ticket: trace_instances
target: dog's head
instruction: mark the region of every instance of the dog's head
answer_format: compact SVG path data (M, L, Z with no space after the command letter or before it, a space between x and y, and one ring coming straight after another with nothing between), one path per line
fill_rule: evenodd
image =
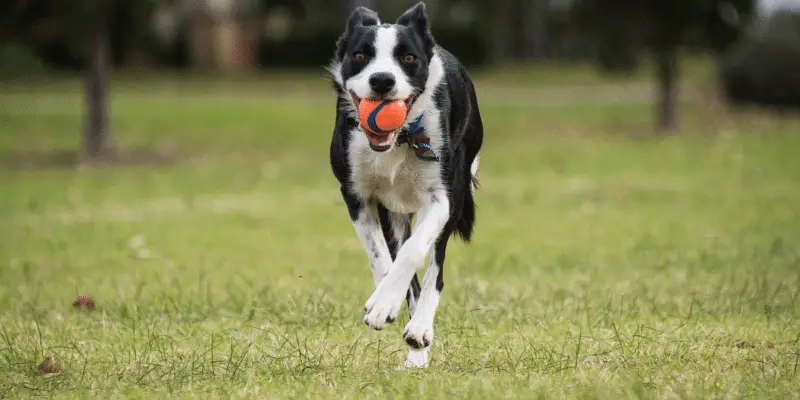
M409 108L425 88L435 44L429 29L429 25L424 3L420 2L403 13L394 24L381 24L376 12L363 7L358 7L347 20L344 32L338 40L335 56L330 70L338 91L351 103L352 111L358 110L359 103L363 98L376 99L404 99ZM375 151L384 151L390 148L396 133L378 137L369 137L371 146Z

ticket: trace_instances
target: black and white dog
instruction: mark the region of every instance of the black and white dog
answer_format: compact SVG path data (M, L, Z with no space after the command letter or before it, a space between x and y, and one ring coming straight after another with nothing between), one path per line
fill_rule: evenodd
M364 322L378 331L396 319L405 297L411 317L403 332L404 339L410 348L406 366L425 368L428 364L428 349L432 341L434 316L443 286L443 269L448 239L455 233L468 242L472 234L475 217L474 192L478 165L478 155L483 139L483 128L474 87L464 68L454 56L436 44L432 36L424 3L420 2L408 10L393 24L382 24L376 12L363 7L357 8L348 19L329 69L338 96L335 123L330 149L330 162L357 234L367 254L376 287L366 303ZM363 98L404 99L408 107L408 115L403 128L389 134L375 135L361 128L357 112L359 103ZM422 266L429 251L432 255L421 285L415 271ZM416 220L412 231L411 220L416 213Z

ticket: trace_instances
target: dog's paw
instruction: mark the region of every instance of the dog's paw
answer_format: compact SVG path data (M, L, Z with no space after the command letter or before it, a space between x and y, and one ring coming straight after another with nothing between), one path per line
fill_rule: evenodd
M410 349L407 358L404 363L396 368L396 370L400 371L412 369L423 368L421 369L428 368L429 364L428 359L428 349L427 348L420 350L416 350Z
M404 340L411 349L424 349L430 346L432 342L434 333L433 327L431 323L422 320L422 318L412 318L406 326L403 332L403 336Z
M366 308L366 314L364 318L364 323L375 330L381 330L395 321L399 312L401 302L395 302L385 298L381 298L368 304Z
M364 323L374 329L378 330L382 330L389 324L395 321L399 313L405 293L406 287L401 292L391 285L385 285L382 282L365 304L365 312Z

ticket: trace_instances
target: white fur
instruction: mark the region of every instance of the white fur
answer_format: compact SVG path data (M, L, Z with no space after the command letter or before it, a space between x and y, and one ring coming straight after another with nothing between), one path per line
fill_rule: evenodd
M351 132L349 148L352 187L355 194L362 199L376 198L392 213L418 213L417 221L408 240L404 244L401 238L396 260L392 262L373 204L368 206L353 224L369 258L377 287L366 303L365 323L375 329L384 329L387 318L396 319L415 271L421 267L428 252L434 245L449 217L450 207L445 187L441 179L441 165L435 162L419 160L407 145L395 146L384 152L376 152L372 150L366 137L359 127ZM395 28L379 28L376 45L377 55L374 61L360 74L346 82L342 81L340 64L334 63L329 68L334 80L348 90L353 89L360 98L367 96L369 74L380 71L393 72L397 80L397 98L404 98L411 95L411 89L403 72L392 56L396 35ZM435 53L429 64L429 74L424 92L419 94L409 112L406 123L410 123L424 112L422 123L431 142L431 146L438 155L446 145L447 136L440 129L439 111L433 105L433 95L445 76L441 58ZM427 300L412 301L408 307L413 317L406 328L407 333L415 337L432 339L433 333L432 325L439 294L435 287L439 267L432 263L423 279L422 293ZM428 367L428 348L418 350L410 348L405 365L411 367ZM357 118L356 109L348 92L344 98L351 114ZM404 236L405 232L396 230L395 237ZM405 226L402 220L395 224Z
M480 155L478 154L477 153L471 165L471 175L476 178L478 170L479 166L479 161ZM470 183L470 187L473 192L474 192L475 188L474 184L471 180Z
M332 79L339 85L343 86L343 83L341 73L341 62L337 61L332 61L330 65L326 69L329 73Z
M377 211L374 206L367 205L360 213L358 217L353 223L354 227L367 255L369 260L374 281L376 286L387 274L392 265L392 260L383 234L380 226Z
M429 190L442 185L440 167L438 163L418 159L406 145L400 147L396 145L384 152L375 152L370 148L368 140L359 127L351 131L351 140L348 151L352 174L351 178L355 194L364 199L376 197L391 211L402 213L418 212L423 198L430 195ZM430 71L425 90L410 109L407 122L413 121L424 111L423 123L426 133L431 140L431 146L438 155L444 146L446 138L439 126L439 111L432 106L434 92L443 79L443 67L439 56L435 54L429 66Z
M450 211L448 198L442 188L428 197L420 210L417 222L410 237L400 249L388 274L378 285L372 295L367 301L365 305L367 312L364 320L367 325L379 330L384 328L387 324L387 319L396 319L412 278L417 269L421 267L428 251L435 242L448 219Z
M410 220L409 215L400 213L389 212L389 217L393 230L393 234L397 248L398 250L404 244L407 231ZM417 306L418 298L409 295L408 300L408 310L411 315L414 315Z
M436 263L435 256L435 247L432 247L430 261L422 282L420 296L416 310L411 319L406 326L403 333L404 340L411 338L418 343L432 343L434 331L433 326L435 312L439 302L440 294L436 287L436 282L441 266Z
M414 349L410 349L408 354L407 359L404 364L400 369L411 368L427 368L429 363L428 362L428 358L429 348L427 347L419 350Z
M375 197L389 210L398 213L412 213L418 211L424 198L430 195L428 189L438 186L442 186L439 169L437 164L417 159L409 148L395 148L383 153L374 152L368 146L366 137L359 131L353 131L353 140L350 145L351 177L355 193L364 199Z
M406 227L410 222L408 215L399 213L390 213L389 217L392 223L393 229L393 234L396 242L400 247L405 240L406 231Z
M373 97L372 89L369 83L369 78L376 73L386 72L394 75L396 81L394 90L389 95L390 98L405 99L409 97L413 94L413 89L408 80L403 70L397 61L393 54L397 41L397 29L394 27L379 27L376 34L375 44L376 54L360 72L346 81L344 86L346 90L354 92L358 97L362 98Z

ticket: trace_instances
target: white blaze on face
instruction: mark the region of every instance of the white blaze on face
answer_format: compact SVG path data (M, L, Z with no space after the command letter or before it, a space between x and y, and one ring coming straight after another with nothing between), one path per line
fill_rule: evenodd
M345 82L347 90L353 92L360 98L367 98L372 96L372 90L369 84L369 79L373 74L382 72L392 74L396 81L395 88L388 96L397 99L406 99L412 95L413 90L405 73L394 56L394 51L397 44L397 29L394 27L379 27L376 32L374 45L375 49L375 56L371 58L365 68L360 71L360 73L352 77Z

